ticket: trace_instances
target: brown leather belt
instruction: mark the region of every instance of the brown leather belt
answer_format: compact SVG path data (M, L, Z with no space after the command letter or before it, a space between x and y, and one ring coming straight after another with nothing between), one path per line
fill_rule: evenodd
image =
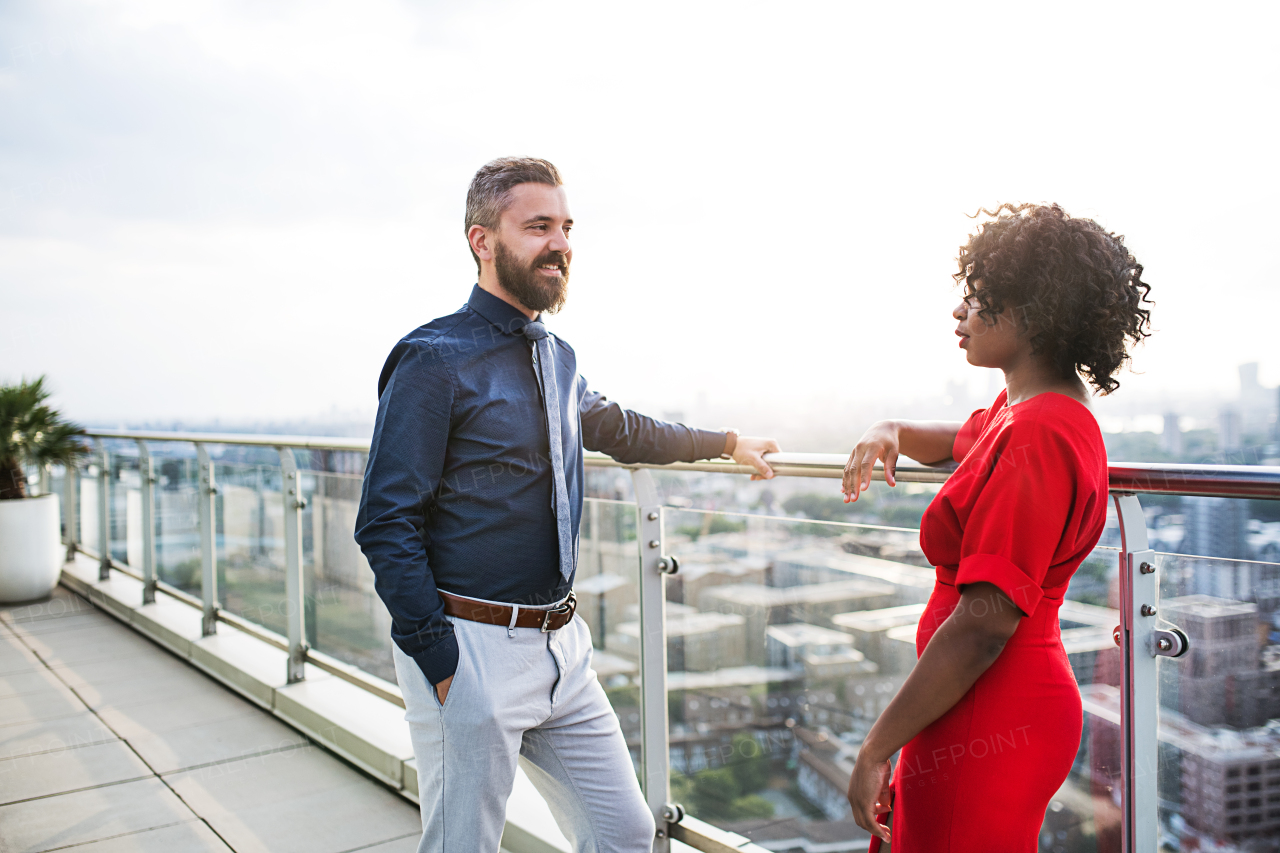
M472 621L511 627L513 607L509 605L491 604L439 591L447 615ZM543 632L561 629L572 620L576 607L576 595L571 591L568 598L556 608L549 610L520 607L513 627L538 628Z

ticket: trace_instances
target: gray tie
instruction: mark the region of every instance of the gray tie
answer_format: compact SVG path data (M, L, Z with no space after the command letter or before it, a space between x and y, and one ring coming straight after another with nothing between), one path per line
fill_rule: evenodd
M560 572L566 581L570 578L574 565L574 552L571 525L571 515L564 468L562 429L553 344L543 323L534 320L523 327L524 334L531 344L534 368L539 378L544 402L554 485L552 508L557 525L559 548Z

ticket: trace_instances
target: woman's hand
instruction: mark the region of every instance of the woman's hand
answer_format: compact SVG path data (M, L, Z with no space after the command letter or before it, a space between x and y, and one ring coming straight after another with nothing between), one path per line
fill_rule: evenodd
M875 461L883 460L886 482L891 486L896 486L894 472L900 451L899 440L900 429L898 422L885 420L873 424L861 437L844 469L842 487L846 503L857 500L860 493L869 487Z
M889 791L892 769L889 761L876 762L870 759L864 759L865 750L859 754L850 780L847 795L857 825L887 843L891 843L889 828L879 822L877 815L884 814L890 811L890 795Z

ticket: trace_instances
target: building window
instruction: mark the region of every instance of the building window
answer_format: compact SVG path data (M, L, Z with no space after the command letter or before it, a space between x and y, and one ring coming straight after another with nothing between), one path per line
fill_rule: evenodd
M1233 785L1227 786L1226 791L1228 794L1235 793L1239 793L1241 789L1241 786L1237 784L1238 785Z
M1237 809L1240 807L1240 800L1231 800L1226 802L1226 808L1230 810Z

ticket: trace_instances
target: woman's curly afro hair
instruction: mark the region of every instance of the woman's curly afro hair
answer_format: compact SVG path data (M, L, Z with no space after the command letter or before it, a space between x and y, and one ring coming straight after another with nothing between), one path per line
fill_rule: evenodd
M1129 357L1125 343L1137 343L1148 336L1150 311L1143 308L1151 287L1140 279L1143 269L1124 244L1124 237L1108 232L1092 220L1070 217L1059 205L1007 204L978 212L995 218L981 225L959 252L956 281L964 284L965 299L976 299L980 315L988 324L1009 308L1031 341L1033 352L1045 354L1064 376L1080 373L1100 394L1112 393L1120 384L1113 376Z

